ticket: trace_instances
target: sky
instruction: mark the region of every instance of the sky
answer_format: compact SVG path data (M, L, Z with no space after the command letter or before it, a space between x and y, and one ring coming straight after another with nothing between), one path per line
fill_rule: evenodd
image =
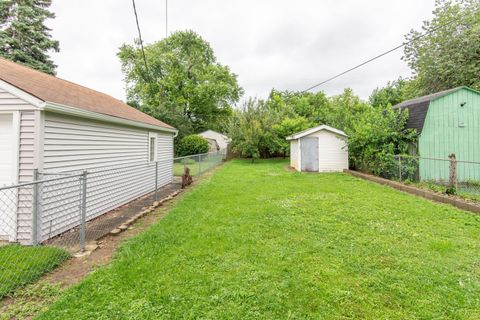
M435 0L289 0L168 0L168 33L180 30L193 30L210 43L220 63L228 66L238 77L239 84L245 89L245 97L266 98L273 87L279 90L303 90L404 42L404 35L412 29L420 30L423 21L431 18ZM111 95L125 101L125 89L119 60L116 55L122 43L131 43L138 37L131 0L54 0L51 9L57 16L46 23L52 30L52 37L60 42L60 52L51 54L57 66L57 76ZM314 90L322 90L328 95L340 94L345 88L352 88L357 95L367 100L373 89L399 77L407 77L411 75L409 67L401 58L404 53L401 49ZM135 0L144 43L149 44L166 37L165 0Z

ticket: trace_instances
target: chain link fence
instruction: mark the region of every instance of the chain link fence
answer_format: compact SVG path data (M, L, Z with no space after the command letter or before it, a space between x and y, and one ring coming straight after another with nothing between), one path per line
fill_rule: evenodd
M181 177L184 173L187 167L190 171L190 175L196 177L200 176L214 167L221 163L226 157L227 153L227 149L222 149L217 151L206 153L174 158L174 177Z
M394 157L391 170L386 178L403 182L409 184L413 184L419 187L430 189L437 192L455 194L470 200L480 201L480 162L460 160L453 155L448 158L439 158L421 157L402 155L398 155Z
M87 170L68 172L41 172L34 170L34 181L10 186L0 187L0 298L7 294L17 287L32 281L70 257L73 253L84 250L88 243L99 239L141 211L149 207L153 202L178 190L181 186L181 177L186 167L190 168L192 176L198 177L222 162L225 156L225 150L215 152L178 158L148 163L134 163L120 166L97 168Z

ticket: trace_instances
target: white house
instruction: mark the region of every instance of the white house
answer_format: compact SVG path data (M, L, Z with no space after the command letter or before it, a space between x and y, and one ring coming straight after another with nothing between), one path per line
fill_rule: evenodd
M290 141L290 165L298 171L321 172L343 171L344 169L348 169L348 159L347 136L343 131L324 125L311 128L285 138Z
M215 140L217 143L220 150L225 149L227 148L229 143L230 143L231 139L224 135L215 131L211 130L208 130L203 132L198 134L198 135L203 137L208 140Z
M171 183L173 176L173 139L178 131L169 125L147 115L108 95L0 58L0 186L27 183L33 180L34 169L50 173L107 169L112 170L93 182L87 193L88 219L92 219L153 190L155 174L145 172L148 166L158 166L158 187ZM0 239L29 243L32 239L32 204L22 200L22 189L17 189L18 207L9 211L0 205ZM40 233L40 241L70 228L75 224L68 216L66 205L56 210L53 205L48 208L48 221L42 221L43 231L48 230L48 235ZM6 203L6 197L13 197L0 192L0 204ZM71 216L75 216L78 205L72 206Z

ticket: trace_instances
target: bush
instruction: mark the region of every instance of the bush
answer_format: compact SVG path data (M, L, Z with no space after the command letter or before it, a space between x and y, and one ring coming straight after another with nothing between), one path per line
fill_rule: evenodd
M209 149L208 141L204 138L198 135L189 135L180 140L177 149L177 156L185 156L204 153L207 153Z

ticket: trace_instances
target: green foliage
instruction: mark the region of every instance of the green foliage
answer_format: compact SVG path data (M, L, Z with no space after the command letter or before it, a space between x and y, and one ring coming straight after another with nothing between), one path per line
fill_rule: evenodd
M140 50L134 46L125 44L121 47L118 55L121 61L127 90L127 99L130 105L139 108L143 111L174 126L181 131L179 137L207 129L220 130L227 120L233 113L232 105L238 101L243 92L242 88L237 84L237 76L231 72L229 68L218 63L210 44L204 40L193 31L183 31L174 33L166 39L145 46L145 52L149 70L146 70Z
M232 140L231 145L233 151L243 157L251 158L252 162L261 157L268 157L273 150L277 147L277 141L271 129L277 121L278 112L274 110L269 110L265 102L261 100L249 99L243 106L241 110L237 111L229 126L229 135Z
M298 132L302 131L315 126L314 124L307 119L301 116L298 116L294 118L287 118L283 119L280 123L273 126L273 130L274 134L277 139L277 146L276 151L282 153L285 157L289 152L290 148L290 142L285 139L287 137Z
M417 89L415 80L407 80L400 77L400 78L392 82L388 82L386 86L381 88L376 88L372 93L369 98L370 104L374 107L386 107L389 105L393 106L405 100L411 99L416 97L420 94Z
M0 56L13 61L24 64L40 71L54 75L56 66L50 58L48 54L49 50L59 51L59 42L51 39L50 30L44 23L46 19L56 17L48 9L51 4L51 0L2 0L0 3Z
M284 156L289 153L289 143L285 138L290 135L321 124L326 124L346 132L349 137L348 142L350 162L351 167L387 177L395 172L394 155L407 153L409 145L415 142L416 136L412 130L405 129L405 124L408 117L406 112L401 113L392 109L387 91L383 92L377 91L378 98L371 98L377 103L373 106L363 101L353 93L352 89L346 89L342 94L328 98L321 92L315 94L311 93L279 92L273 90L268 100L250 100L236 114L235 120L231 122L229 129L229 135L232 139L233 150L243 157L255 159L279 156ZM396 89L399 85L403 88L404 84L391 84ZM382 107L376 105L382 105L388 100L387 105Z
M423 94L427 94L464 85L480 90L480 23L480 2L476 0L437 0L433 20L423 22L423 31L431 30L442 26L437 30L406 45L404 50L405 54L404 59L415 73L418 87ZM411 31L406 37L407 41L417 38L422 32L420 31Z
M408 111L393 110L390 105L385 108L371 108L366 112L359 116L354 123L352 128L346 131L349 136L349 148L350 166L357 169L385 177L397 176L398 168L394 155L407 154L409 146L415 141L416 135L415 131L405 128L405 124L408 118Z
M445 191L446 194L449 195L456 195L457 193L456 187L454 186L447 186L446 190Z
M17 287L27 284L35 280L42 275L54 268L70 256L66 251L57 248L40 246L34 247L15 245L7 245L5 246L0 246L0 261L1 265L0 272L0 298L7 294Z
M177 155L181 157L184 156L199 154L207 153L209 149L208 141L204 138L198 135L188 135L181 139L177 147Z
M290 172L284 169L288 161L262 160L253 165L246 161L230 161L212 177L185 194L164 219L121 247L110 265L100 268L81 283L70 288L40 319L290 319L480 319L479 231L480 218L453 207L436 203L340 173L316 175Z

